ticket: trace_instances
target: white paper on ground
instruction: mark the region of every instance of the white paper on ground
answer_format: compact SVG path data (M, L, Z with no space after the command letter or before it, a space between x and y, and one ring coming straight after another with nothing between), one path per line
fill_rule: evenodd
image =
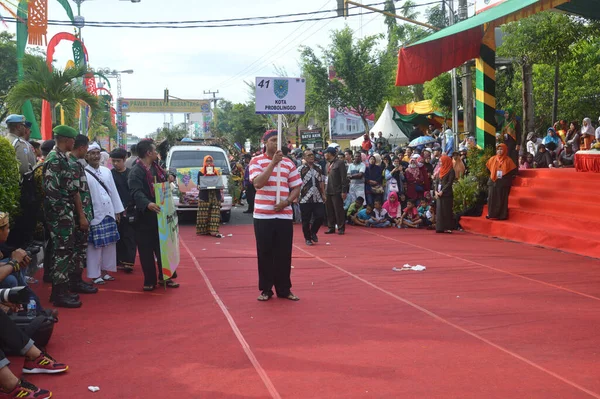
M422 265L418 265L412 266L410 264L406 264L401 268L394 267L393 266L392 271L409 271L407 270L416 271L425 271L426 269L426 267Z
M100 388L96 386L88 386L88 390L90 390L92 392L96 392L100 390Z

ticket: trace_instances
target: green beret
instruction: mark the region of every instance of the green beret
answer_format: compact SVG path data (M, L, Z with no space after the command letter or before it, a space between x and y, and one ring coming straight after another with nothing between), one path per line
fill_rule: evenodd
M54 128L53 131L55 135L70 138L75 138L79 133L78 131L73 128L69 126L63 125L59 125Z

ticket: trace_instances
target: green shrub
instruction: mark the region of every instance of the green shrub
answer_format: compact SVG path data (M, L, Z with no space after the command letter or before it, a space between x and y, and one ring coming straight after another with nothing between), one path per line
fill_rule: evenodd
M8 140L0 136L0 211L8 212L11 214L11 220L14 220L12 216L18 215L19 210L20 189L19 184L20 180L19 167L14 148Z
M471 207L476 203L480 189L479 190L478 180L474 176L466 175L453 184L453 194L454 198L453 205L453 211L455 214L460 213Z
M476 179L480 191L487 191L487 183L490 173L486 165L487 161L493 156L495 155L495 149L492 147L488 147L483 150L473 149L469 150L467 154L468 175Z

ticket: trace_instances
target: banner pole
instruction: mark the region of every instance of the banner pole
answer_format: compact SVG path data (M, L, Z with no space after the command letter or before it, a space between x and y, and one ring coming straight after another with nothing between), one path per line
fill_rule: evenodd
M277 151L281 150L282 146L282 127L283 119L282 114L278 114L277 129L278 130L277 135ZM276 201L277 205L281 200L280 186L281 168L281 162L277 166L277 178Z

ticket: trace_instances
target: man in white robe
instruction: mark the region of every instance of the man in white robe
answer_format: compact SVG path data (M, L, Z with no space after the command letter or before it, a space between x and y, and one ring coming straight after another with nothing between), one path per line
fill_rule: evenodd
M107 272L117 272L116 244L119 239L118 226L119 218L124 209L110 170L100 164L101 157L100 146L96 143L92 143L89 147L86 159L88 164L85 169L91 195L94 213L94 218L90 223L90 236L87 253L87 276L96 284L100 285L115 279Z

